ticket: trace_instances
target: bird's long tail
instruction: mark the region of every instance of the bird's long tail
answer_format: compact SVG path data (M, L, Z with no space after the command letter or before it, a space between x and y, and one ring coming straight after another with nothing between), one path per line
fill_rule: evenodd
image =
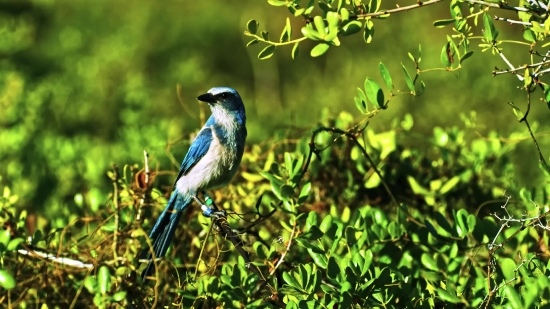
M184 210L191 202L191 200L183 198L174 191L165 209L160 215L151 232L149 237L152 241L152 248L154 252L155 258L159 258L164 257L167 251L173 237L182 214ZM149 247L147 250L143 251L140 258L151 260L146 268L142 273L142 279L153 274L155 267Z

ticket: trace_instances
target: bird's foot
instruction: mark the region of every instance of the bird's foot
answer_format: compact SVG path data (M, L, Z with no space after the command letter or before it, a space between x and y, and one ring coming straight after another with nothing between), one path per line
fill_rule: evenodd
M224 210L219 210L211 208L205 207L201 207L204 216L209 217L215 219L226 218L227 216L227 212Z

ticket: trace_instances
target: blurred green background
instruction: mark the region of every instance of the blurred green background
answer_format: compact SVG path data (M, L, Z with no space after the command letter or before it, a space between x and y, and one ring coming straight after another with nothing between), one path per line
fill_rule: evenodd
M284 25L285 17L291 17L296 39L303 22L292 17L284 7L276 8L263 1L93 1L0 1L0 180L19 195L22 207L50 218L68 213L76 193L89 194L95 207L104 203L111 185L106 175L111 163L122 165L143 162L142 150L146 148L162 170L175 169L185 154L190 137L201 125L208 111L194 98L214 86L231 86L239 91L247 106L249 143L254 144L274 137L274 132L291 132L297 128L310 130L316 126L325 107L335 114L345 109L362 119L352 100L367 75L379 79L377 64L382 61L387 65L398 89L406 89L399 63L404 62L413 73L407 51L415 55L420 43L423 51L422 68L441 67L439 55L451 28L437 29L432 26L433 20L449 18L448 4L442 3L403 13L388 20L376 20L374 41L367 46L360 35L343 38L341 45L319 58L308 57L312 42L302 43L300 59L294 62L290 56L291 46L279 48L271 59L260 61L256 55L264 46L245 47L248 40L242 33L248 19L255 19L277 39ZM521 107L525 106L525 94L512 85L522 86L513 75L490 78L494 66L505 67L500 57L476 50L474 57L465 62L465 68L456 72L436 71L420 76L427 86L426 93L416 98L403 94L391 100L389 109L373 119L370 125L377 130L387 129L393 118L410 112L415 120L414 130L431 135L434 126L445 127L460 124L459 113L477 112L477 130L482 137L495 129L503 138L514 131L524 130L505 102L512 101ZM528 186L538 181L537 157L532 142L528 140L519 145L514 154L517 178ZM548 156L550 141L543 132L548 130L547 107L535 97L530 120L542 123L537 130L542 151ZM504 51L513 64L520 65L529 62L528 47L504 46ZM503 32L499 38L521 39L521 27ZM176 92L176 84L181 84L181 103ZM411 5L413 1L397 1L401 5ZM504 22L496 27L508 27Z

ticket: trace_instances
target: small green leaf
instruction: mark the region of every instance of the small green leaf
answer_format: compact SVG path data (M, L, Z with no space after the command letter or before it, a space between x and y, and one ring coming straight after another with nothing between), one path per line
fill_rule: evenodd
M104 266L101 266L98 272L97 279L98 284L99 288L99 292L103 295L105 295L110 291L111 287L111 279L109 269L107 266L103 265Z
M447 19L443 20L438 20L433 22L433 25L437 28L442 28L446 26L455 22L455 20L453 19Z
M292 50L292 54L291 52L292 59L296 59L298 57L299 53L299 42L296 42L294 45L293 49Z
M311 28L307 27L302 27L301 31L304 36L309 39L316 41L321 40L322 37L321 36L317 31Z
M439 271L440 270L438 266L437 267L437 262L428 254L427 253L423 253L421 257L421 261L422 265L428 269L435 271Z
M311 190L311 184L312 183L308 182L302 188L300 192L299 199L301 200L303 199L305 201L309 195L309 194Z
M331 215L329 214L330 215L326 215L324 219L322 221L319 227L322 232L325 233L332 227L333 223L333 219Z
M312 226L314 226L318 225L318 216L316 212L312 211L313 212L309 212L306 221L306 227L305 231L309 231L310 230Z
M266 31L261 31L260 34L265 41L268 41L269 39L268 32Z
M379 70L382 77L389 91L390 91L393 89L393 85L391 76L386 66L381 62L379 64Z
M384 98L384 94L381 88L378 83L371 78L367 77L364 84L365 88L365 92L369 101L375 105L375 107L382 108L384 107L385 102Z
M262 60L270 58L273 54L276 48L274 45L270 45L266 47L258 54L258 58Z
M465 53L460 59L460 64L462 64L462 62L469 58L473 55L474 51L469 51Z
M321 268L326 269L327 267L328 261L326 256L324 253L324 252L319 253L309 248L307 250L310 255L312 258L315 264Z
M445 183L440 189L439 192L439 194L443 194L442 195L448 192L457 185L460 181L460 177L459 176L455 176L453 177L447 181Z
M249 46L257 44L259 41L258 39L255 39L251 40L251 41L247 43L246 47L250 47Z
M328 261L327 270L327 274L328 278L332 279L336 279L336 278L340 273L340 268L335 258L331 256Z
M349 11L345 8L343 8L340 10L340 14L341 16L342 22L345 22L349 20L350 15ZM361 26L361 23L359 23L359 26Z
M289 18L287 16L285 28L283 30L281 34L280 41L281 42L286 42L290 40L292 36L292 30Z
M260 241L256 241L253 245L253 248L255 252L258 257L259 258L263 260L267 258L268 250L266 246L261 242Z
M268 0L268 3L273 6L282 6L286 5L286 1L278 0Z
M289 274L289 272L285 272L287 271L283 272L283 279L286 283L287 284L292 287L299 289L300 287L300 286L294 277Z
M372 41L374 33L374 25L371 19L367 19L365 22L364 40L366 43L370 43Z
M287 201L291 199L294 196L295 192L293 187L289 185L285 184L283 184L280 189L280 193L283 200L283 201Z
M483 16L484 24L484 35L486 39L486 40L491 42L495 41L498 35L498 31L496 30L492 19L489 13L485 12Z
M252 19L253 20L249 20L246 26L248 32L252 34L256 34L257 32L258 24L256 20Z
M503 287L504 291L504 296L508 299L509 303L508 302L509 308L524 308L521 298L518 293L515 289L513 285L507 285Z
M366 251L364 259L364 263L361 268L361 276L363 276L366 274L370 267L374 258L374 256L371 250L370 249Z
M322 55L329 49L330 45L327 43L320 43L317 45L311 50L310 55L313 57L318 57Z
M457 296L452 294L445 290L441 288L437 288L437 293L440 298L444 301L452 303L459 303L462 301ZM513 307L516 308L520 308L518 307Z
M113 300L117 302L121 302L122 301L126 298L127 292L125 291L119 291L113 295Z
M348 36L359 32L360 31L362 27L362 23L358 21L352 21L348 23L342 28L344 37L345 36Z
M314 24L317 31L317 32L323 36L326 35L325 28L325 21L324 21L322 16L318 15L314 17Z
M0 287L1 287L6 290L10 290L16 287L16 282L14 278L10 273L3 269L0 269Z
M0 244L4 246L2 247L5 248L7 247L9 243L11 238L11 234L10 234L9 230L1 230L0 233Z
M402 68L404 72L405 78L406 83L409 89L414 96L415 92L415 89L414 84L405 66L402 63Z
M364 101L363 101L359 98L358 97L354 97L355 104L358 110L363 114L364 114L369 111L368 110Z
M422 53L421 44L419 44L418 49L418 56L417 63L420 63L422 58Z
M450 44L448 41L443 47L442 52L441 50L440 58L441 62L446 68L450 68L451 64L450 53Z
M14 251L18 248L20 244L24 242L24 239L22 238L17 238L10 240L10 241L7 247L7 251Z

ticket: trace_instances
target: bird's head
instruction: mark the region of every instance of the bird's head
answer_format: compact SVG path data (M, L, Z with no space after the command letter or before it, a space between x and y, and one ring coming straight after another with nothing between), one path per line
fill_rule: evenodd
M201 95L196 98L199 100L205 102L209 104L211 108L222 108L230 111L234 110L236 111L242 109L243 105L241 98L237 91L231 88L227 87L214 87L209 90L206 94Z

